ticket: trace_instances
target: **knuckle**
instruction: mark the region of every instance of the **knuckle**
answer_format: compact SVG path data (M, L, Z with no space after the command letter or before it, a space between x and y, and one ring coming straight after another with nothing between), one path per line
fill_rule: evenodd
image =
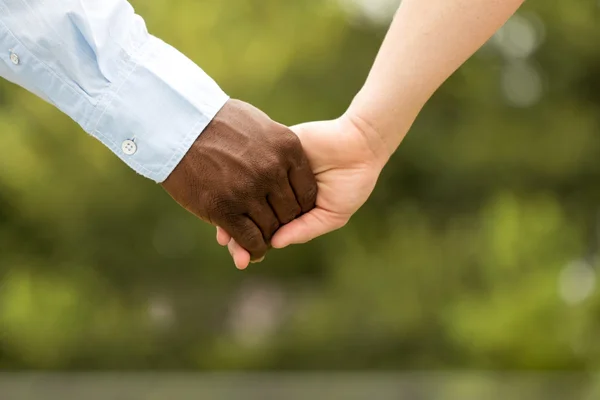
M280 137L279 142L279 146L282 150L284 154L302 154L302 146L300 141L298 137L290 131L286 130Z
M269 188L271 193L276 192L281 192L288 179L288 174L286 169L281 164L270 176L269 184Z
M282 223L286 224L292 221L299 216L302 212L301 206L297 206L292 209L288 211L288 212L284 217Z
M281 160L277 157L273 156L274 157L269 157L264 160L262 164L263 166L263 171L268 177L273 178L277 177L283 171L282 164Z
M299 196L304 207L308 207L312 208L315 206L318 192L317 186L315 185L311 185L302 193Z
M251 176L241 177L234 182L230 183L228 189L224 189L224 193L222 197L224 202L228 204L235 205L237 211L240 212L245 211L250 200L256 198L261 192L260 176L257 172L256 176Z
M290 214L289 214L282 218L282 224L287 224L294 220L297 217Z
M276 157L269 157L264 160L256 172L255 180L256 184L254 187L262 196L265 189L269 190L273 190L282 180L287 178L287 173L283 159Z
M270 238L278 229L279 229L280 225L279 221L277 219L273 219L269 225L269 230L268 234Z
M235 203L233 197L229 195L223 195L219 196L211 196L207 202L207 207L210 213L218 217L223 217L234 214L235 207Z

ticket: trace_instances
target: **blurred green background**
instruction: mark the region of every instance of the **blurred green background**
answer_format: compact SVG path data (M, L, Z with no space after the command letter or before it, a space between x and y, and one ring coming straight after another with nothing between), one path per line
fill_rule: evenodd
M504 28L441 88L425 108L408 137L385 170L372 198L345 229L308 244L270 253L265 262L242 272L235 270L227 251L215 244L214 230L183 210L156 184L139 177L63 114L23 90L0 81L0 334L0 369L248 369L252 370L409 369L495 369L592 370L600 367L600 297L595 287L600 239L600 47L599 2L590 0L574 2L547 0L529 2ZM398 0L231 0L227 1L137 0L132 1L153 34L172 44L204 68L230 95L255 104L275 119L290 125L310 120L335 118L342 113L363 83Z

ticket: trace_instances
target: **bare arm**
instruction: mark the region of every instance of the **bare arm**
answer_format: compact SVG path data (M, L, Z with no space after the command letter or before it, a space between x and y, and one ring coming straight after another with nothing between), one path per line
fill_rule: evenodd
M525 0L403 0L364 86L354 100L347 113L363 130L376 136L374 145L388 156L397 148L419 112L426 102L445 80L494 34L522 4Z
M281 228L274 236L272 244L277 248L305 242L344 226L355 212L366 202L372 191L382 168L403 139L422 107L445 80L498 30L525 0L403 0L364 86L357 95L346 113L336 120L307 123L291 128L299 135L316 177L319 190L315 209ZM223 245L227 244L238 267L245 268L249 261L249 254L223 230L219 230L217 241Z

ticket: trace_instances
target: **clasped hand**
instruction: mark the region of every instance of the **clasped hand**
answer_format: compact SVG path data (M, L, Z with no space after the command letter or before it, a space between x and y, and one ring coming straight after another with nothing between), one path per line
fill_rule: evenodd
M307 123L290 128L299 138L316 179L317 193L315 207L287 224L281 224L270 241L273 248L283 248L292 244L304 243L327 233L343 227L351 217L366 201L374 189L379 175L389 155L378 135L359 119L347 114L335 120ZM252 260L251 254L225 227L219 226L217 230L217 242L223 246L227 245L237 268L245 269Z
M269 248L282 248L292 244L303 243L344 226L370 195L387 157L374 132L361 128L360 120L347 115L335 120L309 123L296 126L290 129L271 120L266 114L249 104L236 100L230 100L213 119L163 185L169 194L183 207L201 219L218 227L217 240L221 245L227 245L237 267L244 270L250 262L261 262Z
M315 206L317 189L316 182L298 137L286 127L271 120L266 114L249 104L236 100L229 100L198 138L176 168L162 185L173 198L183 207L201 219L226 230L247 252L249 259L261 260L270 246L273 235L280 227L303 213L310 211Z

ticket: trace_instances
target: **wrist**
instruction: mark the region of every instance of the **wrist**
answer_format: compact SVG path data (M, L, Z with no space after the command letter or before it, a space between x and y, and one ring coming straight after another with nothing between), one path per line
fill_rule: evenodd
M359 112L356 108L350 107L342 117L351 127L354 132L362 137L373 156L373 161L383 167L388 161L400 143L394 143L389 140L390 136L386 135L385 131L364 114Z
M385 164L397 149L410 129L419 112L420 108L416 107L391 107L375 102L362 100L357 96L344 115L360 132L364 136L377 159Z

